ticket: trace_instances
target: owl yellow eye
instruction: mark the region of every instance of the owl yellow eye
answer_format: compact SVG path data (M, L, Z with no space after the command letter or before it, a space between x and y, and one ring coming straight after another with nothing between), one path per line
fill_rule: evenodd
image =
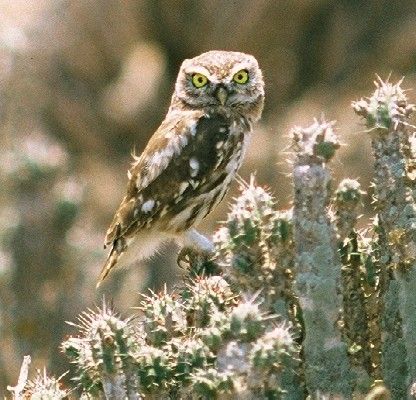
M234 74L233 79L236 83L243 84L247 83L249 79L249 75L247 70L243 69Z
M204 75L200 73L196 73L192 75L192 81L193 85L197 88L201 88L207 84L208 82L208 78Z

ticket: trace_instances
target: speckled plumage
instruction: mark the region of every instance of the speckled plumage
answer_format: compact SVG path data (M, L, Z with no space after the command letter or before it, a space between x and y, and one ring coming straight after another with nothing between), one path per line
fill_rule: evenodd
M261 72L254 57L243 53L220 51L210 51L192 59L184 61L180 69L170 107L165 119L148 143L140 157L136 158L128 174L129 180L127 192L107 232L105 244L112 247L99 279L99 284L115 266L127 265L150 256L162 240L173 238L207 247L208 241L191 228L197 224L221 201L241 164L253 123L260 118L264 100L264 85ZM243 84L236 83L232 77L241 70L248 71L248 81ZM203 74L208 82L200 89L192 83L194 74Z

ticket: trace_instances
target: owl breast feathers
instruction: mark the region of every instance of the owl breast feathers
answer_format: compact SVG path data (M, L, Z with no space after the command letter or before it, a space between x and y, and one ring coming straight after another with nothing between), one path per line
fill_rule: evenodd
M104 243L112 247L100 277L99 284L115 265L126 265L147 257L153 253L159 242L167 238L184 238L224 197L242 161L252 124L260 117L263 105L264 93L262 76L254 57L242 53L218 51L211 51L190 60L185 60L181 67L168 113L165 119L148 143L140 157L136 158L128 174L129 179L127 193L114 217ZM194 232L190 237L194 238L202 236Z

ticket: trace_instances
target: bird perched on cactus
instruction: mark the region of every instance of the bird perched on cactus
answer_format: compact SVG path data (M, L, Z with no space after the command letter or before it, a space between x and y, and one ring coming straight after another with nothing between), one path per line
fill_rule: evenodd
M241 164L253 123L261 117L264 100L264 84L261 71L255 58L244 53L223 51L210 51L183 62L178 75L170 107L164 121L151 138L140 157L136 158L128 174L129 179L127 193L116 213L105 238L105 246L111 246L111 251L100 275L98 285L115 266L126 266L152 255L161 242L173 238L184 244L196 246L204 250L212 250L212 243L193 228L222 200Z

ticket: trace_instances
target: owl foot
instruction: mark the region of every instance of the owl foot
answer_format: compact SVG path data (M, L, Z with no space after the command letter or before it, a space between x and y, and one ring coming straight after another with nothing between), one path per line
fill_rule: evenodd
M213 252L196 248L192 246L184 246L180 251L177 258L177 263L179 267L188 271L192 275L202 275L206 276L215 275L220 273L220 269L218 265L213 261Z

